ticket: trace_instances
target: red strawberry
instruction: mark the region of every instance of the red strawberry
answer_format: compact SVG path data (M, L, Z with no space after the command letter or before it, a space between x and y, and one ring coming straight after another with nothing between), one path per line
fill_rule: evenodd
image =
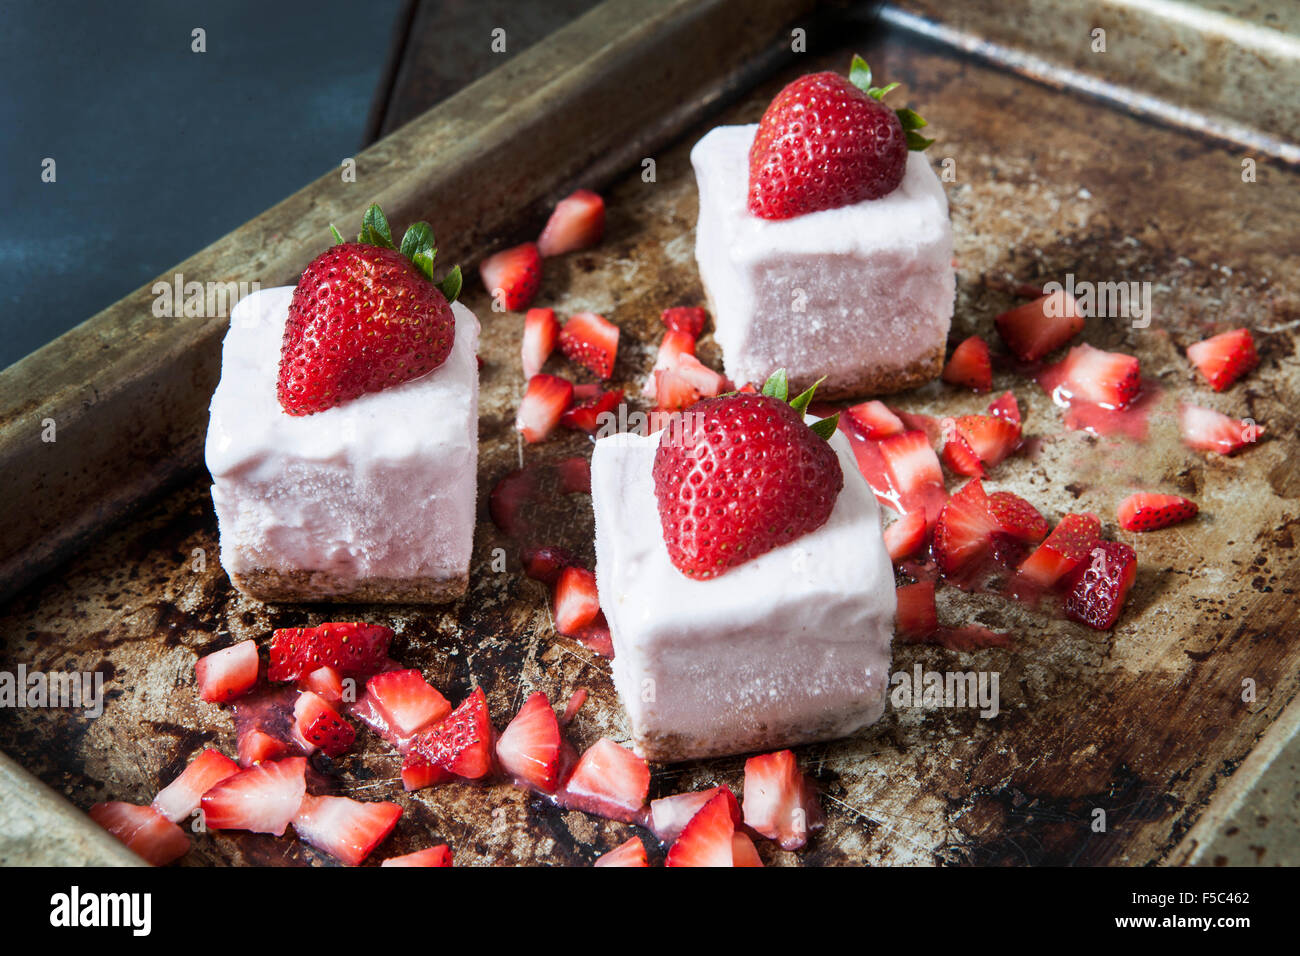
M558 786L561 739L559 725L546 693L536 692L527 699L519 712L502 733L496 744L496 755L502 767L515 778L545 793L554 793Z
M480 265L480 274L485 288L504 311L516 311L527 307L540 287L542 276L542 260L536 244L530 242L498 252L484 260Z
M439 691L430 685L417 669L404 669L384 672L371 677L367 683L367 694L376 713L399 738L409 737L432 724L445 718L451 711L451 706Z
M200 805L203 794L222 780L238 772L241 768L237 763L214 749L206 749L185 768L185 770L155 796L151 805L160 814L171 822L177 822L189 816Z
M1132 548L1123 543L1103 541L1097 544L1086 561L1073 574L1064 607L1067 617L1099 630L1109 629L1117 620L1136 573L1136 554Z
M300 689L313 691L332 705L342 702L344 690L343 677L333 667L323 666L312 671L299 681Z
M913 493L926 486L943 486L943 476L938 457L934 452L924 431L908 431L882 439L879 444L879 450L885 461L891 476L893 486L902 494Z
M945 574L954 574L985 553L998 526L988 507L988 500L979 479L974 479L950 497L941 510L935 528L933 550L938 565Z
M725 788L720 785L706 790L679 794L653 800L650 804L650 828L654 834L662 843L669 844L676 840L686 825L705 804Z
M1135 493L1122 502L1118 510L1119 525L1125 530L1141 532L1159 529L1188 520L1198 514L1198 506L1187 498L1170 495L1150 493Z
M653 371L654 387L647 390L655 398L657 409L661 411L677 411L690 407L700 400L720 395L728 387L727 378L704 365L692 355L684 354L678 356L672 368Z
M269 680L279 682L296 680L322 666L330 666L343 676L365 677L382 669L388 660L388 648L394 632L388 627L355 622L327 623L307 628L282 628L274 632L270 650Z
M898 416L883 403L875 399L847 408L844 413L844 420L853 427L860 438L871 440L877 440L905 432L905 426Z
M590 462L584 457L571 457L562 460L556 464L556 470L559 476L561 492L566 495L576 493L591 494Z
M589 570L579 567L568 567L562 571L554 591L554 613L556 630L564 636L577 636L580 631L594 622L600 611L595 575Z
M563 570L578 563L578 558L564 548L544 546L526 549L521 553L521 562L528 577L553 587L557 583Z
M613 373L620 332L619 327L594 312L576 312L565 324L559 338L560 348L566 358L586 368L602 379L609 378Z
M241 695L253 687L257 680L259 663L256 642L250 639L199 658L195 665L195 674L200 697L207 702L225 702Z
M307 761L301 756L277 761L266 761L232 775L214 786L203 795L201 805L207 826L216 829L237 829L282 835L303 802Z
M1050 530L1047 520L1026 500L1010 492L1001 491L987 495L987 506L996 526L995 533L1005 535L1017 541L1032 544L1036 544L1044 539Z
M538 374L555 347L560 331L560 326L553 309L547 308L534 308L528 310L525 316L521 353L522 367L525 378L529 379Z
M247 768L263 761L277 760L289 755L291 751L287 743L259 729L251 728L240 734L237 742L238 762L241 767Z
M595 861L593 867L648 867L649 865L644 845L639 837L634 836L614 849L604 854Z
M657 392L657 373L663 370L675 368L681 355L695 356L696 338L686 330L670 330L666 331L660 345L656 360L643 392L649 398L653 400Z
M466 779L479 779L491 771L493 730L489 718L486 699L481 687L477 688L444 720L412 741L411 752L440 768Z
M489 513L494 524L507 534L517 536L522 534L530 527L526 515L530 501L539 490L537 472L534 468L523 468L508 473L498 480L491 491L489 499Z
M547 438L559 423L571 404L573 396L573 384L566 379L546 374L536 374L529 380L525 394L520 404L516 419L516 428L530 444L539 442Z
M646 802L650 778L649 770L644 760L608 738L602 738L582 755L563 787L563 801L565 805L611 819L635 822Z
M584 704L589 696L588 691L584 688L579 688L572 693L566 707L565 713L560 721L560 726L567 727L572 721Z
M153 866L166 865L188 852L190 842L185 832L154 809L117 801L111 801L93 805L88 813L91 819L110 833L137 855Z
M300 736L311 745L318 747L330 757L338 757L350 748L355 739L355 731L323 698L311 691L304 691L299 696L294 706L295 726Z
M661 319L666 328L671 331L681 331L687 333L693 338L697 338L702 334L707 323L707 312L701 307L673 307L662 310Z
M925 542L927 527L925 514L919 511L915 511L900 517L884 529L883 536L884 542L892 562L896 564L917 554Z
M828 519L845 480L837 457L822 434L831 435L837 424L833 418L816 423L822 433L806 425L802 417L811 394L800 395L798 409L787 403L784 372L774 375L762 396L730 395L697 402L688 415L674 417L657 448L653 469L660 522L671 561L682 573L702 581L818 529Z
M1071 348L1065 361L1064 379L1056 389L1068 399L1080 399L1110 408L1121 409L1132 403L1140 390L1140 370L1138 358L1121 353L1106 352L1085 344Z
M854 58L850 79L828 71L803 76L785 87L774 99L762 117L750 151L748 208L751 214L767 219L786 219L823 209L836 208L883 197L897 188L904 176L909 148L924 148L928 143L912 131L925 123L912 111L895 112L880 101L893 85L880 90L871 86L871 72L859 57Z
M1182 404L1179 413L1180 427L1184 443L1194 450L1211 452L1223 455L1229 455L1257 441L1266 428L1248 419L1235 419L1214 410L1194 405Z
M415 751L408 751L404 756L401 772L401 777L405 791L409 792L449 782L456 776L448 770L435 764Z
M1187 347L1187 357L1215 391L1223 391L1244 374L1256 367L1259 361L1251 332L1246 329L1233 329Z
M995 324L997 331L1010 350L1021 359L1028 362L1037 361L1066 343L1083 329L1085 323L1072 296L1062 290L1017 307L996 317Z
M1006 419L993 415L968 415L955 418L954 425L956 431L984 465L991 467L996 466L1019 447L1021 436L1021 428Z
M547 222L537 241L537 249L544 258L587 248L598 243L603 236L605 225L605 203L599 195L589 190L580 188L558 203Z
M935 603L935 585L933 581L921 581L911 584L905 585L896 589L897 610L896 615L896 628L899 635L909 641L919 641L932 634L938 629L937 609Z
M732 867L738 864L737 848L741 849L740 857L746 865L756 865L751 843L745 848L745 841L736 842L736 827L741 821L735 798L729 789L723 788L708 801L684 827L680 836L669 850L665 865L672 867Z
M347 797L305 795L298 811L292 821L295 831L301 839L349 866L356 866L363 862L380 842L384 840L395 826L402 813L402 807L390 802L360 802Z
M789 749L749 758L744 768L743 811L745 824L760 834L776 841L784 850L798 850L806 844L809 833L822 825L822 815L815 788L799 769L794 755Z
M453 867L452 853L447 845L443 844L400 856L387 858L381 863L381 867Z
M1051 587L1082 564L1100 540L1100 521L1094 514L1066 514L1047 538L1019 567L1018 573L1035 586L1043 589Z
M599 393L597 397L575 405L561 415L561 424L570 429L594 433L605 427L612 426L617 420L617 409L623 403L625 396L623 390L612 390Z
M977 391L986 391L992 388L992 370L989 349L986 343L978 336L971 336L959 344L954 350L942 372L942 379L948 383L973 389Z
M947 435L941 454L942 462L955 474L967 477L982 478L985 474L982 462L970 445L954 427Z
M1022 427L1022 418L1018 403L1012 392L1008 391L990 403L988 410L991 415L1007 420L1018 427Z

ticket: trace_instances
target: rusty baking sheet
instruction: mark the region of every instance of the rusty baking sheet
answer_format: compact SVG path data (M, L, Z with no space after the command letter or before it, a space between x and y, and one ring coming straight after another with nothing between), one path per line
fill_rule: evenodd
M615 381L635 390L654 358L660 308L702 301L693 255L696 196L688 149L713 123L754 121L783 82L815 68L843 69L856 49L931 121L933 162L952 159L958 178L949 187L959 267L953 342L975 332L992 337L991 318L1014 302L1014 285L1063 277L1152 282L1156 314L1149 328L1089 319L1087 341L1136 354L1164 394L1143 447L1064 431L1049 398L1033 383L1000 371L994 385L1014 390L1026 412L1030 451L1002 464L989 484L1025 495L1049 516L1090 509L1139 551L1139 576L1119 626L1105 634L948 589L940 591L940 619L1016 631L1017 648L968 653L898 644L894 668L998 671L1002 712L986 721L969 711L890 710L879 724L851 739L799 749L800 760L821 786L828 827L799 855L762 846L767 864L1142 864L1167 861L1261 737L1297 696L1300 650L1295 641L1300 484L1295 445L1300 387L1297 221L1300 173L1260 160L1257 182L1243 184L1237 151L1119 113L887 30L832 52L803 58L655 155L656 182L629 173L607 190L610 230L600 247L550 262L541 296L561 313L590 308L612 317L624 330ZM5 659L45 670L101 670L110 684L104 716L92 722L59 710L0 713L0 747L81 808L106 798L146 801L205 743L233 750L230 716L194 696L191 669L199 654L273 629L353 615L392 623L399 635L394 654L456 699L481 684L499 726L532 689L561 700L580 687L592 695L571 729L577 745L628 737L604 660L553 633L544 590L516 571L493 572L494 548L515 549L486 518L486 496L497 478L520 464L514 429L521 316L493 314L474 282L464 300L483 317L480 503L470 594L447 609L259 605L234 592L216 562L216 531L205 477L197 474L18 595L0 614ZM514 788L453 785L402 795L396 757L371 736L341 763L340 792L396 800L407 809L384 855L446 840L461 864L583 864L627 838L632 828L549 806ZM1175 397L1193 391L1205 403L1267 424L1265 440L1232 459L1208 458L1181 448L1172 412ZM1254 329L1264 362L1248 380L1218 397L1196 387L1180 347L1228 324ZM1198 499L1203 515L1174 531L1140 538L1115 530L1114 505L1130 487L1161 487ZM295 841L243 834L210 834L196 840L184 864L328 863L323 855ZM718 783L741 784L742 757L655 768L651 796ZM907 411L950 414L981 409L984 401L934 384L896 399ZM586 440L572 435L521 451L528 462L588 453ZM579 537L591 526L585 499L569 515ZM716 365L717 352L706 338L700 354ZM1107 814L1105 832L1092 829L1099 808ZM301 262L317 249L303 240Z

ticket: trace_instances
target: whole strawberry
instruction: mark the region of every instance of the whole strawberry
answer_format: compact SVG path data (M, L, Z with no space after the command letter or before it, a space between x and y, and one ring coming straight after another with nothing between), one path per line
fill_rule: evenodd
M673 417L660 439L653 468L659 516L670 559L677 568L694 579L710 579L817 529L828 520L844 481L837 455L827 441L836 428L838 415L809 426L802 419L816 386L787 403L788 387L784 369L770 378L761 395L735 393L701 401Z
M444 364L454 342L455 322L449 303L460 293L461 277L457 266L438 285L431 280L435 252L431 227L422 222L409 227L398 250L394 247L388 223L377 204L366 211L358 241L350 244L331 226L337 244L313 260L302 274L291 301L283 338L277 390L280 406L290 415L309 415L426 374Z
M915 131L927 123L911 109L893 110L883 104L882 97L899 84L879 88L871 86L871 72L864 59L854 56L849 79L831 71L810 74L790 83L776 96L763 115L750 151L748 209L753 215L768 219L784 219L883 197L897 188L905 175L908 149L923 150L932 142Z

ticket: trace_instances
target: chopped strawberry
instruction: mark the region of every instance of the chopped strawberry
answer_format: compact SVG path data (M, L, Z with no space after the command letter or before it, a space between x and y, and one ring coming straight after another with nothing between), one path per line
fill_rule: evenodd
M559 344L562 352L569 360L583 366L602 379L609 378L613 373L620 332L619 327L596 313L585 311L576 313L566 322L560 335Z
M181 828L151 807L144 807L118 801L94 804L88 813L91 819L128 847L134 853L153 866L165 865L177 859L188 851L190 844L189 838Z
M574 405L561 416L561 424L570 429L594 433L602 429L611 427L617 420L617 409L623 402L626 394L621 390L612 390L603 392L595 398Z
M943 486L943 476L939 460L923 431L908 431L882 439L879 444L879 451L885 460L895 488L901 493L907 494L927 485Z
M744 823L757 832L775 841L785 850L796 850L805 846L810 831L822 825L822 816L815 789L799 769L794 755L789 749L750 758L745 762L743 798Z
M513 311L525 308L532 300L540 287L542 276L542 260L536 244L530 242L498 252L484 260L480 266L480 273L485 289L504 310Z
M333 667L323 666L310 672L298 682L300 689L309 690L317 694L329 703L335 705L342 702L345 688L343 683L344 679Z
M528 548L521 552L520 559L527 576L550 586L554 586L565 568L578 564L578 558L568 550L560 547L543 546L534 548Z
M593 863L594 867L649 867L645 846L639 837L634 836L614 849L604 854Z
M942 372L942 381L979 391L988 391L992 386L992 368L988 345L978 336L971 336L959 344L954 350Z
M498 480L491 491L489 499L489 514L494 524L507 534L517 536L527 530L529 522L525 515L530 501L538 490L537 470L530 468L522 468L508 473Z
M354 622L327 623L307 628L282 628L274 632L270 650L269 681L294 681L322 666L330 666L344 677L365 677L382 669L388 660L388 648L394 632L388 627Z
M186 769L156 795L151 806L170 822L177 822L189 816L200 805L202 796L216 784L239 771L240 767L237 763L214 749L206 749L186 767Z
M734 796L728 788L721 788L688 822L670 849L666 861L666 867L732 867L737 865L736 827L741 821L739 809ZM741 843L742 859L746 865L754 865L754 856Z
M950 497L940 512L935 528L933 550L938 565L945 574L955 574L987 552L998 526L988 507L988 500L979 479L974 479Z
M566 707L565 712L560 722L560 726L567 727L572 721L584 704L588 698L588 691L584 688L578 688L571 695Z
M996 466L1019 447L1021 436L1020 427L1004 418L992 415L968 415L956 418L954 422L955 430L984 465L991 467Z
M605 227L605 202L599 195L587 189L578 189L557 204L537 241L537 249L544 258L587 248L598 243L603 236Z
M1140 366L1137 358L1122 353L1102 351L1084 343L1071 349L1063 366L1064 378L1055 391L1067 399L1079 399L1113 409L1122 409L1132 403L1140 391Z
M239 765L245 769L263 761L276 760L287 756L292 752L286 742L255 728L250 728L239 735L237 745Z
M573 384L566 379L548 374L537 374L530 379L516 417L516 430L522 433L525 440L532 444L546 439L560 422L565 412L571 406L573 395Z
M595 575L587 569L578 567L569 567L562 571L554 592L554 613L556 630L564 636L576 636L580 630L592 624L600 611Z
M418 669L404 669L385 672L371 677L367 683L367 693L374 711L389 729L402 738L409 737L446 717L451 712L451 706L441 693L426 681Z
M281 760L261 762L221 781L203 795L201 805L207 827L215 829L237 829L282 835L303 802L307 761L301 756Z
M1038 588L1045 589L1051 587L1082 564L1100 540L1100 521L1094 514L1066 514L1045 540L1019 567L1019 574Z
M491 771L493 731L489 717L486 699L482 687L477 687L445 720L412 740L411 751L438 767L466 779L479 779Z
M560 479L560 489L563 494L581 493L590 495L591 491L590 461L583 457L571 457L562 460L556 464L556 469Z
M563 801L565 805L611 819L635 822L645 804L650 780L650 770L643 759L608 738L601 738L581 756L563 788Z
M615 655L612 642L612 636L604 612L599 612L592 623L579 629L571 636L598 655L612 660Z
M900 517L884 529L883 537L886 548L893 563L898 563L917 554L925 543L927 528L926 518L923 512L915 511Z
M662 310L661 319L665 327L671 331L681 331L688 334L693 338L697 338L702 334L707 323L707 312L701 307L673 307Z
M1065 344L1083 329L1085 323L1072 296L1062 290L1042 297L1001 314L994 319L997 331L1012 352L1024 361L1035 362Z
M256 642L250 639L199 658L195 665L195 674L200 696L203 700L218 703L225 702L241 695L253 687L257 680L259 661Z
M982 462L965 438L953 427L947 436L941 454L941 461L955 474L967 477L981 478L985 474Z
M995 534L1002 534L1018 541L1030 544L1036 544L1044 539L1050 530L1047 520L1026 500L1010 492L1001 491L987 495L987 506L996 526Z
M1109 629L1116 621L1136 574L1136 554L1130 546L1116 542L1102 541L1095 546L1087 560L1074 571L1064 605L1066 616L1099 630Z
M415 751L408 751L404 756L401 773L404 789L408 792L446 783L455 779L455 775L448 770L433 763Z
M1009 390L990 403L988 410L990 414L1008 421L1020 428L1022 424L1022 418L1018 403L1013 393Z
M360 802L347 797L305 795L298 811L292 821L295 830L301 839L349 866L359 865L392 830L402 814L402 807L390 802Z
M897 609L896 616L896 627L900 636L911 641L920 640L934 633L938 628L937 610L935 602L935 585L933 581L921 581L896 588Z
M338 757L350 748L355 739L355 730L321 697L312 691L304 691L299 695L294 708L295 725L299 735L312 746L318 747L330 757Z
M666 331L660 345L656 360L643 392L647 398L655 399L657 391L657 372L675 368L682 355L695 356L696 338L686 330L671 330Z
M670 412L684 410L701 400L701 395L685 377L677 373L675 369L666 369L652 372L653 387L647 386L646 392L654 398L657 410Z
M447 845L442 844L437 846L395 857L391 857L382 861L381 867L453 867L453 859L451 851Z
M1119 525L1126 530L1140 532L1156 530L1191 519L1198 513L1198 506L1187 498L1171 495L1151 493L1135 493L1122 502L1118 510Z
M532 308L527 311L524 321L524 329L521 350L522 367L525 378L529 379L538 374L555 347L560 331L560 326L553 309L547 308Z
M653 800L650 804L650 828L654 834L662 843L669 844L676 840L686 825L704 805L725 787L716 786L705 790L678 794Z
M883 403L877 400L871 400L848 408L844 412L841 421L853 427L862 439L877 440L901 433L905 430L905 426L898 416Z
M1223 391L1244 374L1254 369L1259 361L1251 332L1246 329L1233 329L1187 347L1187 357L1215 391Z
M1184 443L1194 450L1211 452L1228 456L1257 441L1266 429L1249 419L1235 419L1211 409L1183 403L1179 412L1180 427Z
M737 830L733 835L733 867L763 867L762 862L753 841L747 833Z
M527 699L519 712L499 737L496 746L497 759L505 770L517 779L545 793L554 793L559 784L559 764L561 739L558 721L545 693L536 692Z

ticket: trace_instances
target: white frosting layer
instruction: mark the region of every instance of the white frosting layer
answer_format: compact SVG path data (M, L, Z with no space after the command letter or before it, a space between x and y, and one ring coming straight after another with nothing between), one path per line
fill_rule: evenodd
M815 531L705 582L688 578L671 563L662 533L651 472L660 432L650 436L610 436L597 441L592 460L592 496L595 515L598 589L616 649L612 672L639 751L652 753L669 745L676 760L844 736L876 720L884 709L895 604L893 570L882 540L878 505L857 468L846 438L838 433L831 439L846 479L828 522Z
M726 372L733 381L762 383L775 368L785 366L800 384L827 374L829 389L860 379L860 369L901 370L945 344L952 314L955 287L951 229L945 192L923 153L910 152L905 176L897 190L879 199L782 220L766 220L748 213L748 154L757 126L718 126L701 139L691 151L699 192L696 255L701 278L714 310L715 336L723 350Z
M473 313L458 302L452 305L456 321L455 344L444 365L423 377L309 416L290 416L279 407L276 391L281 344L293 286L260 290L237 303L224 341L221 380L211 402L206 456L220 528L222 565L232 574L263 569L278 571L326 571L345 579L451 577L467 572L475 520L478 377L476 358L479 324Z

